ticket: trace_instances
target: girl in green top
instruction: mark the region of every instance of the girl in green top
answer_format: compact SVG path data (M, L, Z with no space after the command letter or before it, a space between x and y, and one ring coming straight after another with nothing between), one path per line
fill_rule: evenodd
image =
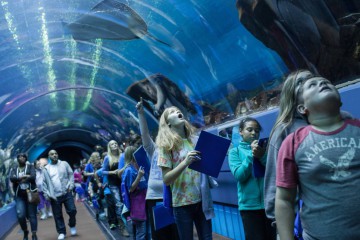
M254 158L257 158L264 167L266 164L266 158L265 149L258 145L259 134L261 130L261 126L255 118L248 118L241 120L239 128L242 139L238 147L231 149L229 156L229 162L230 170L237 180L238 194L238 204L243 223L245 234L247 240L259 240L276 239L276 233L271 226L271 221L266 217L264 207L264 176L256 177L253 173L253 166Z

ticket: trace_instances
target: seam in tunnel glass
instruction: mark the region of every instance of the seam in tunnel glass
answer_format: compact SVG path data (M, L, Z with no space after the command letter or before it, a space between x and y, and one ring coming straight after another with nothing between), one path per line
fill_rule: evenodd
M23 102L19 105L15 107L8 112L2 117L0 119L0 124L10 115L18 109L27 103L31 102L31 101L43 96L50 94L54 92L58 92L67 90L76 89L90 89L109 93L120 97L130 102L135 106L136 105L136 101L125 95L109 90L101 88L95 87L77 86L75 87L71 87L59 88L55 90L40 94L30 98ZM151 119L157 123L158 123L158 121L149 111L145 109L145 111Z

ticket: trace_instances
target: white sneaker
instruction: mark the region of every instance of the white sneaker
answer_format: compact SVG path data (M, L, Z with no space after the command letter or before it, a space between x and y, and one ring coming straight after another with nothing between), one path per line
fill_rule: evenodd
M53 217L53 215L51 211L49 211L47 216L49 217Z
M70 230L72 236L76 235L77 233L76 227L71 227Z
M47 215L46 214L42 214L40 218L42 220L43 220L47 219Z
M65 234L61 233L60 235L59 233L58 240L64 240L65 238Z

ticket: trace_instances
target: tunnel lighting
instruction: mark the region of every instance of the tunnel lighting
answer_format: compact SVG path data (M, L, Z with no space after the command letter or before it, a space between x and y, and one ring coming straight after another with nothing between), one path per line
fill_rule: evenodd
M46 15L43 8L41 6L39 9L41 13L41 36L42 42L44 49L44 63L46 64L47 68L47 73L48 91L52 91L56 89L56 77L55 72L53 68L53 58L51 54L51 49L50 47L48 33L46 25ZM55 108L57 108L56 98L56 94L55 92L49 95L53 103Z
M14 18L10 11L9 10L7 1L1 1L1 5L3 9L5 14L4 14L8 27L9 30L16 44L16 48L18 52L21 56L19 59L23 59L22 54L23 47L21 46L18 35L17 34L17 29L14 23ZM32 92L33 90L31 78L32 74L31 69L22 64L17 65L25 79L27 79L30 86L30 91Z
M102 51L102 40L97 38L95 42L96 46L95 50L92 56L93 64L94 62L93 68L91 73L89 87L92 88L95 86L96 81L96 77L98 70L98 68ZM85 111L88 107L90 103L92 96L93 90L91 89L89 90L88 90L84 104L82 110Z
M70 41L66 41L66 48L68 51L66 52L70 52L70 55L72 59L75 59L77 50L77 45L76 41L71 38ZM72 62L71 67L69 79L70 86L75 86L76 84L76 78L77 64L74 62ZM76 105L75 90L70 90L70 96L68 100L69 108L70 112L71 111L75 110Z
M70 126L70 122L68 118L64 118L63 122L63 126L65 127L69 127Z
M20 50L21 50L21 46L20 45L18 36L16 32L17 32L16 26L14 26L13 21L13 17L11 13L9 11L8 6L8 2L4 1L1 1L1 4L5 13L5 18L7 22L8 28L11 33L13 38L15 41L17 45L17 49Z

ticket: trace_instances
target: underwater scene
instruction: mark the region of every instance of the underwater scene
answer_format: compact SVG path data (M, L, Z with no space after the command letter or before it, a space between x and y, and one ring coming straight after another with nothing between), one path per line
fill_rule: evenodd
M10 156L20 152L30 152L31 157L36 158L49 146L60 139L74 139L90 144L95 142L103 144L112 139L122 142L139 134L136 101L143 100L150 128L155 137L159 117L166 107L177 106L195 127L202 129L250 114L271 109L277 106L284 77L291 71L304 68L329 79L335 84L347 84L360 76L360 1L310 0L224 0L220 1L192 0L53 0L0 0L0 77L2 84L0 91L0 162L7 167L11 165Z

